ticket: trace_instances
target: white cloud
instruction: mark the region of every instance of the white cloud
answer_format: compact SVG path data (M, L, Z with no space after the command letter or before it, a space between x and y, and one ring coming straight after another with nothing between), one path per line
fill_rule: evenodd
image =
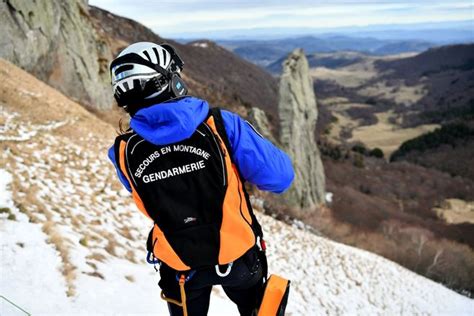
M376 24L394 24L465 20L473 19L473 3L469 1L386 1L355 1L347 0L319 1L297 0L290 1L274 0L262 0L258 1L240 0L201 1L189 0L167 1L143 1L138 5L133 1L91 0L90 4L95 5L118 14L137 20L162 35L175 35L184 34L189 31L198 32L236 29L296 27L321 28L347 26L360 26Z

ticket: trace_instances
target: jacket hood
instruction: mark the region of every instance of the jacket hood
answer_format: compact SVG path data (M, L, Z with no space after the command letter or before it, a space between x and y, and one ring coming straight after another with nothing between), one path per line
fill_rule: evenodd
M146 140L156 145L165 145L181 141L190 137L195 131L198 126L204 121L208 114L209 110L209 106L206 101L193 97L186 97L157 104L141 109L131 118L130 125L134 131Z

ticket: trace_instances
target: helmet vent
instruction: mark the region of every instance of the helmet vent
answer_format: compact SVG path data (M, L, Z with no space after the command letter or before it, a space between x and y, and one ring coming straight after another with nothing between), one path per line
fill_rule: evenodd
M139 79L134 79L133 82L134 89L136 87L138 87L140 86L140 80Z
M163 51L157 51L159 50L155 47L153 47L152 50L153 50L155 54L157 59L157 63L161 66L162 65L166 65L166 54L163 54Z
M144 50L143 53L150 62L152 62L152 60L148 52L149 51Z
M129 90L130 90L130 89L129 85L127 81L126 80L123 84L124 87L126 91Z
M135 67L133 65L127 64L129 65L124 65L117 68L114 73L115 75L116 76L121 73L125 71L131 70Z

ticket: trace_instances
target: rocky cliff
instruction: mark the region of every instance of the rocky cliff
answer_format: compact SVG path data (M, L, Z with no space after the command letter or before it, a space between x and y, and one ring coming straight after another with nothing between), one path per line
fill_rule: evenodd
M260 109L255 107L251 107L246 115L248 120L260 134L273 143L276 144L278 143L274 136L273 132L275 129L270 122L267 115L264 111Z
M33 74L38 78L85 105L93 108L102 110L110 108L113 104L109 86L109 77L107 71L107 64L110 57L110 50L98 36L92 25L86 0L64 1L32 1L8 0L0 2L0 26L2 30L2 36L0 40L0 56L10 61Z
M295 178L294 183L290 190L286 193L287 197L292 204L303 208L309 208L324 203L325 187L325 180L324 169L314 135L318 113L312 80L309 74L308 62L302 49L297 49L291 53L283 64L283 70L280 81L278 110L280 117L280 140L282 145L291 157L295 170Z
M5 0L0 3L0 25L3 35L0 39L0 57L15 64L89 108L96 110L109 110L113 103L109 82L108 65L112 58L123 48L129 44L137 41L168 42L175 46L186 63L184 75L192 94L207 100L213 105L226 107L243 114L252 106L262 108L268 113L271 120L277 117L276 107L277 83L273 77L262 69L240 58L229 51L209 41L182 44L162 38L149 29L137 22L88 5L86 0L54 1L35 1Z

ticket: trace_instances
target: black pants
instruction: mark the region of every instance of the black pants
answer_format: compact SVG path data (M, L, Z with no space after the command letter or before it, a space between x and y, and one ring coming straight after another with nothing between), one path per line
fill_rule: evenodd
M189 316L206 316L208 311L211 291L213 285L222 285L224 291L231 301L237 305L240 315L245 316L252 316L260 300L261 291L263 282L262 264L258 257L257 249L251 249L239 259L234 262L230 272L226 277L221 277L216 274L215 267L204 268L197 270L185 284L186 300L187 308ZM177 278L178 272L163 264L160 266L160 274L161 278L159 284L163 291L166 297L181 301L179 285ZM182 308L174 304L168 303L168 306L171 316L183 316ZM222 266L220 270L223 272L227 269L227 266Z

